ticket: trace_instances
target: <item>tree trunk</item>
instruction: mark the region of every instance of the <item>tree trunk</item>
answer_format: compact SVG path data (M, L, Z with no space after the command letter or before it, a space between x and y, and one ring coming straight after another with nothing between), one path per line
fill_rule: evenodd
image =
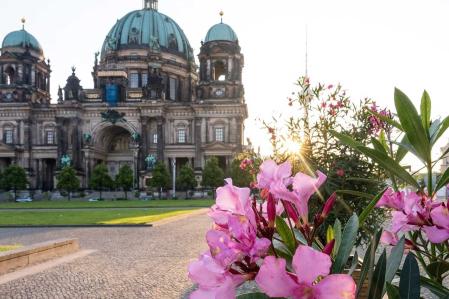
M68 200L71 201L71 191L68 191Z
M128 196L127 195L128 191L126 189L125 192L125 200L128 200Z
M14 188L14 203L16 201L17 197L17 188Z
M99 191L100 193L100 202L102 199L102 189L101 187Z

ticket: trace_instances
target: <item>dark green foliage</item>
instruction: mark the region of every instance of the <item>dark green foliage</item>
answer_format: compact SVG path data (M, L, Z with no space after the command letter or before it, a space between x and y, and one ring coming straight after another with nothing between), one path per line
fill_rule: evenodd
M5 169L2 175L2 181L1 179L2 187L6 190L14 190L14 199L18 198L17 197L17 190L26 189L28 182L26 173L24 169L18 165L12 164Z
M259 154L252 150L248 150L250 151L245 151L235 156L231 164L230 171L230 176L233 181L233 185L240 187L248 187L255 179L255 175L258 170L261 163L262 163L262 159ZM241 169L240 166L243 160L248 159L253 160L253 165L245 169Z
M112 188L114 185L114 183L111 177L109 176L107 167L103 164L98 164L94 169L91 176L89 184L91 188L100 192L100 200L102 200L102 192L103 190Z
M177 177L176 180L176 184L179 189L185 191L191 190L195 188L197 184L193 168L191 167L189 163L187 163L181 167Z
M68 194L69 201L71 198L71 193L78 190L80 187L80 181L76 175L76 173L72 166L65 166L57 176L57 182L58 180L57 187L58 189L66 191Z
M413 254L414 253L409 253L406 258L401 272L401 277L399 287L400 298L409 299L420 299L420 273L417 261Z
M152 173L153 174L152 178L148 181L149 186L156 189L159 193L159 196L161 196L160 191L160 189L164 189L169 188L170 184L170 175L164 163L160 161L159 160L156 164L154 169Z
M223 170L219 167L218 160L216 157L211 157L207 161L203 171L202 181L202 185L205 187L212 188L214 189L224 184L224 174Z
M128 165L125 165L120 168L119 172L116 177L115 182L115 183L118 188L122 188L125 193L125 198L127 201L128 197L127 194L133 187L134 181L134 177L132 168Z

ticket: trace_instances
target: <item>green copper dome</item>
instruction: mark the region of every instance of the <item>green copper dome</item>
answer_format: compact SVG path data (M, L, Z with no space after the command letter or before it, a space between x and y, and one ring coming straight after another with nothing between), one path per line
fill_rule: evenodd
M143 9L130 12L125 16L117 21L117 22L110 31L104 42L102 50L102 57L108 52L120 50L131 49L149 48L155 50L166 51L171 52L176 54L180 54L188 59L193 59L193 51L185 34L176 22L172 19L154 9Z
M230 26L224 23L220 23L211 27L208 32L205 39L205 42L216 41L228 41L237 42L238 40L237 34L234 31Z
M44 54L41 46L35 37L31 34L26 31L27 30L21 29L23 30L14 31L8 34L4 39L2 43L2 48L21 48L19 47L26 48L30 48L40 53L40 54Z

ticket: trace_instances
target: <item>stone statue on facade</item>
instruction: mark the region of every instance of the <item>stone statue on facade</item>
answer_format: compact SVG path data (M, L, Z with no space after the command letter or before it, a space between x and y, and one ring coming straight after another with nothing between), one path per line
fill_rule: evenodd
M147 165L147 170L153 170L157 160L156 161L156 157L153 155L149 154L145 159L145 161Z
M72 159L66 154L61 157L61 164L62 168L69 167L71 165Z

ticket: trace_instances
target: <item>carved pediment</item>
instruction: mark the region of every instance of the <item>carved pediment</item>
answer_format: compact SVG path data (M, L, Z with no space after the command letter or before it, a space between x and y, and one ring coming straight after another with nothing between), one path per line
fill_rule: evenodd
M15 155L15 150L14 146L9 145L4 143L0 141L0 158L3 157L14 157Z
M205 150L216 151L220 151L233 150L235 149L235 145L226 143L218 142L214 142L209 144L208 144L203 147Z

